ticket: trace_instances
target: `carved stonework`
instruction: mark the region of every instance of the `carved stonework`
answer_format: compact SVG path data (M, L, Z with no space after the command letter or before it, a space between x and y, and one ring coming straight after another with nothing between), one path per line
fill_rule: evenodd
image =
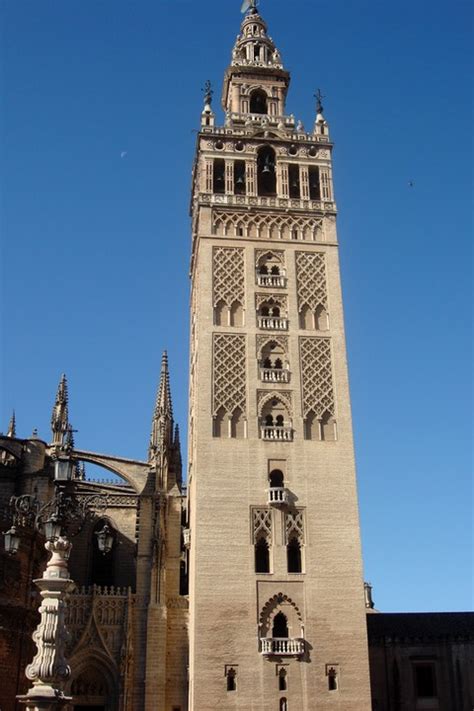
M229 415L239 408L244 416L246 412L246 339L244 335L214 334L213 341L213 413L215 414L222 407Z
M335 416L335 403L332 372L331 347L330 340L326 338L302 337L300 341L300 364L302 376L302 415L306 418L309 412L313 411L317 418L322 418L326 413Z
M214 306L220 301L224 302L230 307L237 300L243 307L245 294L244 279L244 250L239 248L215 248L213 254L213 280Z

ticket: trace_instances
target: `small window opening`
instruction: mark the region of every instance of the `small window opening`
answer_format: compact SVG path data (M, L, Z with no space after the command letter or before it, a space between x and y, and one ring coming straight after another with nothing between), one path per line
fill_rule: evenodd
M279 711L289 711L288 703L287 699L283 697L283 698L280 699Z
M273 275L279 276L280 274L280 269L278 265L273 265L271 268L270 273Z
M275 425L277 427L283 427L284 425L284 419L283 415L278 415L276 416Z
M436 685L435 667L433 663L417 663L414 668L415 672L415 678L416 698L436 698L437 694Z
M274 368L280 370L282 369L283 365L282 360L279 358L278 357L275 361Z
M265 425L268 427L273 427L274 422L272 414L267 414L265 417Z
M268 114L267 95L263 90L257 89L252 92L250 99L250 113L263 114ZM255 48L255 52L257 52L258 44ZM257 59L259 55L255 54Z
M288 168L289 180L289 190L290 198L296 199L300 199L300 186L299 167L298 165L290 164Z
M302 573L301 558L301 547L299 542L297 538L293 538L288 542L287 549L287 553L288 573Z
M234 191L236 195L245 195L246 190L245 173L246 169L245 165L245 161L238 160L234 162Z
M284 486L284 476L282 471L275 469L270 472L269 476L270 486L273 488L280 488Z
M318 167L312 166L309 169L309 189L310 199L315 200L320 200L320 190L319 171Z
M227 673L227 691L236 691L236 671L233 669L229 669Z
M225 161L222 159L215 159L213 166L213 193L225 193Z
M280 317L280 309L278 306L274 306L271 311L272 316L275 317Z
M186 561L181 560L180 565L180 573L179 590L179 594L183 596L188 594L188 579L187 566Z
M272 634L272 638L288 638L289 636L287 621L286 616L282 612L278 612L273 621Z
M269 146L264 146L258 151L257 162L258 194L261 196L272 196L276 195L275 153Z
M243 236L243 229L242 227L238 227L236 231L237 232L237 236Z
M255 573L270 573L269 556L269 547L266 539L261 537L257 541L255 545Z
M261 265L259 269L259 273L263 275L267 275L268 273L268 269L266 265L264 264L262 265Z
M263 362L263 367L267 369L273 368L272 367L272 363L270 358L268 357L266 357Z
M328 690L330 691L334 691L338 689L338 683L337 670L333 667L331 667L328 671Z
M287 674L286 670L282 669L279 671L278 678L278 685L279 691L283 691L287 690Z

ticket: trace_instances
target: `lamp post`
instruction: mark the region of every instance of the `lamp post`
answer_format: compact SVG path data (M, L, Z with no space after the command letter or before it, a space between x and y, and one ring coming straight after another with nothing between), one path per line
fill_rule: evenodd
M11 555L16 555L20 545L20 530L33 527L46 537L45 547L50 556L42 578L33 580L39 589L42 600L39 610L41 619L32 636L37 648L34 659L26 668L25 675L33 683L26 695L17 697L28 711L56 711L73 699L64 695L64 685L72 673L65 656L67 634L65 623L66 599L75 586L68 572L68 561L72 546L69 538L79 533L85 521L92 513L104 511L107 505L107 497L100 495L83 495L75 493L71 484L74 463L63 449L59 454L55 462L55 491L53 497L41 507L35 496L27 495L12 498L10 503L12 510L12 526L4 535L5 549ZM99 549L105 554L111 551L114 539L110 528L106 523L102 530L97 533Z

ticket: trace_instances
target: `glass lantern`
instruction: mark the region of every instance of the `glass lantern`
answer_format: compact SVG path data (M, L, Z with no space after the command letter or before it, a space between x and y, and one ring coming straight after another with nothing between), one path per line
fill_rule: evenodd
M70 481L72 478L73 468L73 464L72 460L68 457L63 457L59 456L55 461L54 466L54 477L56 481Z
M16 527L13 525L8 531L4 532L4 540L5 550L8 555L14 555L18 552L20 545L20 537L18 534Z
M96 532L97 540L98 547L99 551L105 555L109 553L112 549L114 541L114 537L111 529L108 524L104 524L103 528L99 531Z
M46 540L51 541L56 540L60 537L62 532L62 528L57 516L53 515L48 519L46 520L43 527L44 533Z

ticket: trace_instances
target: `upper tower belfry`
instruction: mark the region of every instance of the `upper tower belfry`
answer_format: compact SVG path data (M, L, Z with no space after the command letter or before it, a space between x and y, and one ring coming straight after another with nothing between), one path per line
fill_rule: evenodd
M223 87L222 104L228 120L235 124L248 122L249 118L248 114L263 115L271 117L283 117L285 112L285 102L290 80L290 74L284 70L280 54L272 39L267 32L267 25L253 4L244 18L232 52L232 61L225 74Z

